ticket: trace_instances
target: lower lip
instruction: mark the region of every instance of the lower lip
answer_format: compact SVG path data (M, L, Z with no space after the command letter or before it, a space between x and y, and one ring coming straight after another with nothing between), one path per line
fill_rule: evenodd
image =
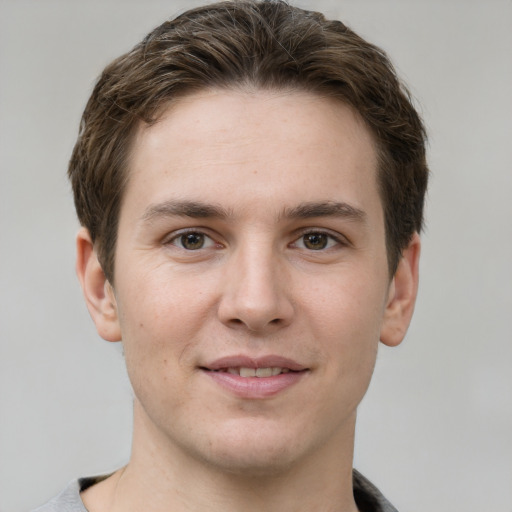
M307 371L293 372L283 373L275 376L267 377L242 377L225 372L201 370L223 388L229 391L237 397L249 399L260 399L272 397L296 384L306 375Z

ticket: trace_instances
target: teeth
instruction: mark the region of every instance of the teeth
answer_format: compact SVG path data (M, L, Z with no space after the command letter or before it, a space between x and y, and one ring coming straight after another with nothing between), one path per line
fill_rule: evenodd
M268 377L272 376L272 368L258 368L256 371L256 376L259 377Z
M259 377L261 378L274 376L278 375L282 373L288 373L290 370L287 368L276 367L256 368L258 369L244 367L234 368L226 368L226 372L234 375L238 375L242 377Z

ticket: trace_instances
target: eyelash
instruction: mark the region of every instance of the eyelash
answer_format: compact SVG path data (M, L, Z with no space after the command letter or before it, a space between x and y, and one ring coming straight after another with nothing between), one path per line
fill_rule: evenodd
M177 247L183 250L193 252L197 250L208 248L215 245L220 245L210 236L203 231L196 228L181 231L173 234L173 236L163 241L163 245L172 245ZM182 245L177 245L179 244L174 242L182 240L186 235L198 235L204 237L204 241L209 240L208 247L202 246L196 249L188 249Z
M331 245L327 247L323 247L319 249L312 249L305 247L303 248L312 252L319 252L326 251L336 246L347 246L348 242L345 238L339 235L336 235L331 232L320 229L309 229L309 230L301 232L299 237L294 240L291 245L296 245L300 241L304 242L305 237L309 235L318 235L323 237L327 237L327 243Z
M310 229L300 233L298 237L293 240L288 246L297 247L300 242L303 246L298 248L314 252L321 252L331 249L336 246L347 246L349 243L345 238L327 231L319 229ZM222 244L218 243L210 236L200 229L192 228L176 233L171 237L163 241L164 245L172 245L188 252L194 252L204 249L208 249L214 246L222 247ZM182 243L176 243L183 240L186 235L197 235L202 237L203 244L195 249L189 249L184 247ZM321 237L326 237L326 247L322 247L315 249L306 246L305 239L309 235L315 235ZM205 243L208 245L205 247Z

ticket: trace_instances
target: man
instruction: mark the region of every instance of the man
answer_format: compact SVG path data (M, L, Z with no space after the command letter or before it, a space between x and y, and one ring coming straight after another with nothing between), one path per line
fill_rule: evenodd
M412 316L417 289L423 202L427 179L424 128L385 55L341 24L277 1L261 2L244 0L211 5L190 11L152 31L145 40L105 69L86 107L69 169L81 228L77 238L77 271L91 316L102 338L122 342L134 394L134 430L130 463L112 475L78 480L39 511L253 511L390 511L395 509L352 465L356 410L370 382L379 341L394 347L402 341Z

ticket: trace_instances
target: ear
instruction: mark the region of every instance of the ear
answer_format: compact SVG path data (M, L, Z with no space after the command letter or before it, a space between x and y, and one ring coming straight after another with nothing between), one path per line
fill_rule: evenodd
M121 332L119 324L117 306L114 293L112 286L106 278L98 259L89 231L85 228L81 228L77 235L76 242L77 251L76 268L77 275L81 285L88 310L95 324L99 335L104 339L108 341L121 341Z
M388 299L384 315L383 323L381 328L380 339L385 345L392 346L396 346L402 342L410 323L414 309L418 289L419 271L419 261L421 245L419 235L415 232L408 246L403 252L396 271L390 284Z

